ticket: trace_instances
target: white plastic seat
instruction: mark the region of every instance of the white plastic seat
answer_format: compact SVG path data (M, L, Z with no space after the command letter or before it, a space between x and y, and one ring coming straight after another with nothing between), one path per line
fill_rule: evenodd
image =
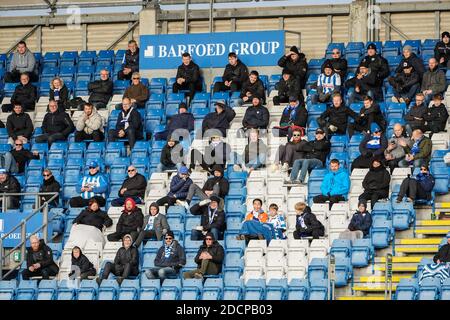
M293 267L288 267L287 271L287 275L288 283L293 279L303 279L306 277L307 269L306 267L302 266L291 266Z
M285 252L279 248L275 248L275 250L268 248L265 261L267 267L281 266L285 266L287 263L286 259Z
M272 279L281 279L286 277L285 267L277 266L273 266L271 267L267 267L265 271L265 274L266 282L270 281Z
M250 279L260 279L264 277L265 268L260 266L261 267L246 267L244 271L244 281L246 282Z
M255 250L259 249L263 252L265 253L267 249L267 244L266 240L250 240L247 247L247 250L251 249L252 250L256 249Z

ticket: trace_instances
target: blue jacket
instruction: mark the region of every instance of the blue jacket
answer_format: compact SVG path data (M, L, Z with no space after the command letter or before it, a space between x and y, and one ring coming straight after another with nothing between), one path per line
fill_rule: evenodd
M357 212L353 215L350 223L348 227L349 231L356 231L358 230L363 232L364 236L368 236L372 223L372 219L371 214L366 211L364 216L358 212Z
M105 194L108 189L108 184L109 186L108 180L102 173L98 172L97 174L93 175L88 174L82 177L79 181L77 185L77 190L80 194L83 199L89 199L95 196L101 196L105 197ZM89 185L93 186L92 192L81 192L82 185Z
M339 168L337 172L328 171L324 177L323 181L321 185L321 191L323 195L327 196L328 194L331 196L338 195L342 195L346 200L350 187L350 181L348 172L344 168Z
M432 191L435 184L435 180L433 176L431 174L427 174L419 173L416 177L416 179L422 188L425 192L430 192Z
M186 198L190 185L194 182L189 178L185 180L184 180L177 174L178 175L174 176L171 182L170 186L170 190L168 194L168 196L174 196L178 199L183 200Z

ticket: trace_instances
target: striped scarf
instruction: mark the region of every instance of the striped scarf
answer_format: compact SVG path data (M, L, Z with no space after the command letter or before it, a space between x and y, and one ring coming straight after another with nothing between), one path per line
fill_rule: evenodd
M423 280L429 278L438 278L441 283L441 284L447 279L450 277L450 263L440 263L442 264L432 263L434 264L430 264L424 265L423 269L420 276L419 283L420 284L422 284Z
M167 260L169 258L173 250L173 241L172 244L168 245L165 244L165 247L164 256Z

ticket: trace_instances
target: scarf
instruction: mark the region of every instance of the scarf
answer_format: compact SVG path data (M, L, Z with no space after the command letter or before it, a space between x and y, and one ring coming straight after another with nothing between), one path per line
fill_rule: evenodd
M122 118L121 123L125 124L124 125L124 130L127 130L129 126L129 118L134 108L135 107L131 107L127 114L126 115L124 111L122 111Z
M171 245L169 245L165 244L165 247L164 256L167 260L169 258L172 252L173 248L173 243L172 241Z
M295 120L296 116L296 110L297 106L291 107L293 106L289 105L284 109L283 114L285 116L289 115L289 121L292 122Z
M213 221L217 211L217 207L216 209L213 210L215 211L211 211L211 209L208 205L208 211L209 223L210 225Z
M369 149L379 149L381 145L380 142L380 137L374 136L372 136L370 140L367 143L366 147Z
M213 149L217 147L221 142L220 140L218 141L211 141L210 145L211 145Z
M259 221L259 214L263 212L262 210L258 211L254 211L254 209L252 212L253 216L253 220Z
M306 228L306 225L304 221L304 214L300 214L302 215L299 215L297 219L300 224L302 228Z
M414 157L417 153L419 153L420 150L419 145L423 138L423 137L420 139L415 141L411 149L411 153Z
M144 230L146 231L153 230L154 228L154 221L159 214L159 213L154 216L150 215L146 226Z

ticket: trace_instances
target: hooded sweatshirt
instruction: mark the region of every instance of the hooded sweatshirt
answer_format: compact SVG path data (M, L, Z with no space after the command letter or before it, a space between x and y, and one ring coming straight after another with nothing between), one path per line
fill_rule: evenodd
M76 130L79 131L83 131L87 134L91 134L95 131L98 130L102 133L104 131L103 126L103 120L102 116L98 113L96 108L94 107L93 106L91 115L85 119L86 115L83 113L78 119L76 126Z
M307 205L304 210L301 214L297 214L296 217L296 230L300 232L307 232L314 229L322 230L323 233L325 229L323 225L322 224L311 211L311 208Z
M137 270L139 266L139 255L138 250L135 246L131 245L130 247L126 248L123 246L117 251L116 256L114 260L114 265L125 266L126 264L130 264L130 265L133 270ZM133 243L133 240L131 236L127 234L123 237L125 238L126 237L130 239Z
M222 175L224 174L222 166L216 165L217 166L213 166L212 171L218 171L222 172L220 177L213 176L206 181L202 189L204 191L213 191L214 187L214 186L218 185L220 191L219 192L218 196L221 198L225 198L229 191L229 184L228 180Z
M84 273L92 270L96 271L93 264L92 264L86 256L82 253L81 249L77 246L76 246L72 249L71 260L72 266L76 266L80 269L80 273ZM78 249L80 252L79 258L75 258L73 252L74 249Z
M131 198L127 198L125 201L124 210L123 210L116 227L116 231L121 234L128 234L132 232L135 232L142 228L143 224L144 217L141 209L137 207L135 201ZM126 209L126 203L131 201L132 205L131 211Z
M390 175L383 165L376 168L374 167L372 162L371 166L362 183L362 185L365 191L375 191L389 193L390 178L391 179Z
M340 168L334 172L329 169L324 177L321 185L321 189L322 195L326 196L331 195L329 196L340 195L347 199L347 195L349 191L350 185L350 180L348 172L344 168Z
M40 192L60 192L61 187L58 181L56 181L55 177L52 175L48 180L44 179L40 189ZM51 204L55 206L59 203L59 196L57 196L52 202ZM43 201L47 201L52 197L51 195L41 196L45 200Z
M36 61L34 54L27 48L23 55L16 51L13 55L10 66L10 71L17 70L21 73L27 72L34 73L37 68Z
M351 231L358 231L358 230L363 232L364 236L368 236L372 223L372 218L370 213L366 210L362 213L358 211L356 212L355 212L351 219L348 229Z

